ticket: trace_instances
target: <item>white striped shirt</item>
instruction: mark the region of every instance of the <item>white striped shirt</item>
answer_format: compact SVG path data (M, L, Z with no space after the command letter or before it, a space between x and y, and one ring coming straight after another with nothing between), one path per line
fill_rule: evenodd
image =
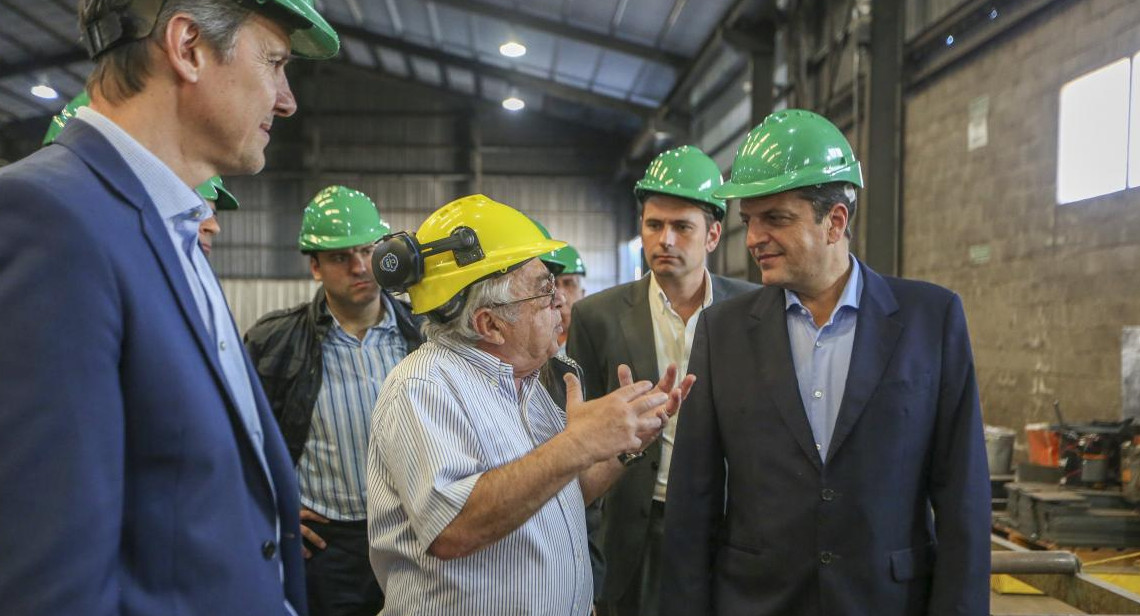
M371 563L385 594L384 616L434 615L530 615L585 616L590 610L592 579L587 547L583 498L577 479L570 482L523 525L499 541L464 558L444 561L429 554L428 547L461 510L482 473L515 461L565 428L565 415L540 384L536 373L525 378L520 392L516 390L511 366L473 347L434 340L411 354L390 374L374 411L368 458L368 519Z
M407 355L407 345L397 326L393 309L387 298L382 295L386 315L378 324L368 329L362 341L345 331L334 319L322 343L322 384L316 402L309 435L297 467L302 505L323 516L337 521L360 521L366 519L366 456L369 432L369 418L387 374Z

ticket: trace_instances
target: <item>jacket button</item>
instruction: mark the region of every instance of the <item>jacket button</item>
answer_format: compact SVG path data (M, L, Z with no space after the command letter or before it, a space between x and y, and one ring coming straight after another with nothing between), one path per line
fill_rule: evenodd
M824 488L821 492L821 497L823 501L833 501L836 495L835 490L828 488Z
M827 565L832 563L835 558L834 554L828 551L822 551L820 554L820 564Z
M275 542L271 540L268 540L263 543L261 550L263 556L265 560L272 560L276 554L277 550L277 547Z

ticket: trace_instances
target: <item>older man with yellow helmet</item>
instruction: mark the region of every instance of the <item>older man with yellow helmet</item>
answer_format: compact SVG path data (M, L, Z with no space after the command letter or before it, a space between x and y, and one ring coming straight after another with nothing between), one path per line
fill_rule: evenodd
M540 256L565 245L545 237L533 221L512 208L478 194L451 202L432 214L415 233L390 235L375 250L373 270L383 288L408 290L414 312L428 315L427 342L398 365L386 382L374 411L369 451L368 514L372 566L386 594L385 614L559 613L585 616L591 610L592 584L583 507L602 494L624 469L618 455L635 454L658 435L667 418L677 411L692 379L675 388L634 381L623 367L623 387L607 397L583 403L578 378L567 375L568 405L561 411L538 381L539 368L558 350L561 295Z

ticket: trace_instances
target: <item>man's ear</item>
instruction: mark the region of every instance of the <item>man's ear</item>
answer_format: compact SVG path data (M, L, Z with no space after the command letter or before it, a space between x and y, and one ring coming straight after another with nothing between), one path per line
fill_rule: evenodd
M846 205L842 203L835 203L832 207L828 215L829 227L827 233L828 243L836 243L845 237L845 234L849 220L849 211Z
M712 253L718 245L722 235L723 227L722 222L715 220L709 225L708 233L706 239L706 253Z
M480 336L482 342L494 345L501 345L505 343L505 338L502 328L502 322L493 312L490 308L483 308L475 312L473 319L473 326L475 330Z
M207 60L207 54L211 51L201 34L198 24L186 13L176 13L168 22L162 40L164 57L180 80L190 83L198 83L201 77L201 72Z
M309 254L309 261L310 271L315 281L321 282L322 278L321 273L319 267L319 261L317 256L313 254Z

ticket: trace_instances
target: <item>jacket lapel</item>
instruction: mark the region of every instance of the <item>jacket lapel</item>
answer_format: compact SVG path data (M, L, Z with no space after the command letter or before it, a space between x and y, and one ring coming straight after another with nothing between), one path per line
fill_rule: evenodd
M801 400L791 350L784 307L784 292L777 287L765 287L757 296L752 308L749 334L752 349L769 350L748 354L758 363L750 373L759 375L764 383L763 389L772 399L779 411L782 419L798 444L817 470L822 468L821 456L815 445L815 440Z
M237 410L236 399L223 372L185 276L183 269L165 226L144 187L118 153L96 129L81 121L73 121L60 135L56 142L72 150L115 192L127 203L139 212L142 232L174 295L180 310L217 384L228 399L227 410L236 421L235 426L245 426ZM242 441L251 444L248 433Z
M710 275L712 287L712 303L714 304L729 298L733 295L729 293L729 288L726 280L720 276L714 275Z
M863 292L860 303L850 365L843 397L829 448L828 459L832 458L850 434L879 383L892 355L903 328L903 324L891 316L899 309L894 296L885 280L871 269L859 262L863 279Z
M648 299L649 285L649 277L645 276L636 283L631 285L624 299L625 305L620 307L620 319L623 341L626 346L627 355L630 359L634 380L650 380L655 382L659 379L654 332Z

